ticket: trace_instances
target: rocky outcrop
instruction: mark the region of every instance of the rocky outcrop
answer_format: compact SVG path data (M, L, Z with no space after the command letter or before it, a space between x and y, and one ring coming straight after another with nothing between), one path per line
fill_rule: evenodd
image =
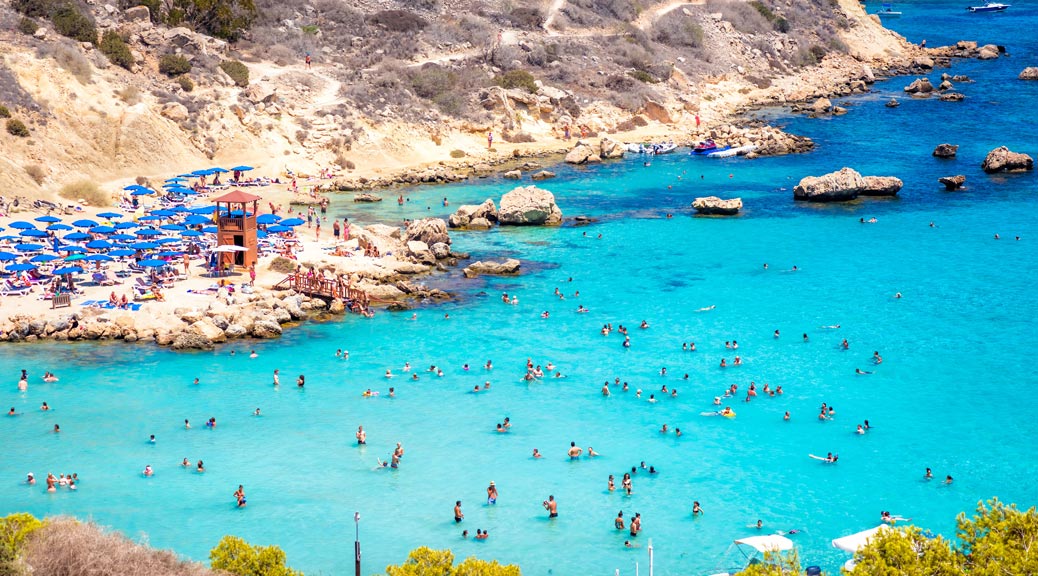
M599 156L603 159L608 159L623 158L625 151L625 147L620 143L607 137L601 139Z
M885 106L889 108L895 108L899 106L901 106L900 105L899 101L894 98L892 98L886 102Z
M945 186L947 191L959 190L964 184L967 178L963 175L958 175L954 176L948 176L939 178L939 182Z
M145 6L134 6L123 11L124 20L131 22L150 22L150 10Z
M509 259L502 262L485 261L478 261L471 264L463 269L463 274L468 278L474 278L480 275L514 275L519 273L521 264L519 260L515 259Z
M160 115L174 122L179 122L186 121L189 117L189 111L184 105L177 102L169 102L171 103L164 104L160 111Z
M584 164L595 160L592 159L600 159L600 157L596 155L594 149L588 144L582 141L578 141L574 147L565 157L565 162L572 164Z
M954 92L947 92L940 95L939 98L940 101L951 102L959 102L963 101L966 97L962 93Z
M934 91L934 88L928 78L923 77L917 79L904 88L904 92L915 95L918 94L928 94Z
M501 225L559 225L562 221L562 212L556 204L554 196L551 192L534 186L527 186L514 189L502 196L498 218Z
M506 179L520 180L522 176L522 173L519 169L507 171L501 176Z
M839 171L827 174L820 177L809 176L802 179L794 188L794 200L814 202L835 202L855 200L865 186L865 181L857 171L849 168L844 168Z
M934 157L943 158L951 158L955 157L959 146L945 143L941 143L935 148L932 154Z
M865 196L895 196L903 186L902 180L896 177L870 176L863 176L864 186L860 191L858 195Z
M742 203L741 198L737 198L725 200L715 196L697 198L693 201L692 206L699 214L708 215L736 215L742 208Z
M437 243L442 243L450 245L451 241L447 229L447 224L442 218L426 218L414 221L407 225L405 241L418 241L423 242L427 245L431 245Z
M1023 80L1038 80L1038 67L1027 67L1018 75L1018 79Z
M806 152L813 149L814 143L809 138L784 132L772 126L753 126L747 127L729 124L692 132L691 141L700 141L711 139L717 142L722 142L734 147L755 147L745 157L750 159L762 156L772 156Z
M531 180L537 181L555 178L556 174L553 172L545 170L542 170L531 175Z
M359 203L368 203L381 202L383 199L379 196L369 193L360 193L353 196L353 201Z
M1000 51L997 45L990 44L980 47L976 57L981 60L997 59L1000 55Z
M833 106L831 102L828 98L819 98L811 105L811 109L814 114L819 115L828 113L832 110Z
M478 226L473 226L473 220L481 220L487 223L486 227L498 220L498 211L492 199L488 199L479 205L463 205L458 208L455 213L450 215L448 219L448 223L451 228L477 228L482 226L481 222Z
M1033 159L1029 155L1010 151L1007 147L1003 146L989 152L982 164L982 169L988 173L1025 171L1033 169Z

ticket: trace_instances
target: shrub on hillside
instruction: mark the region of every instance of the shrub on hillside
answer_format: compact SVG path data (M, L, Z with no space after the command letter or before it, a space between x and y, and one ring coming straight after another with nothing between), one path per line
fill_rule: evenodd
M52 57L60 67L70 73L82 84L90 83L93 67L79 49L66 43L48 44L43 45L37 52L38 57Z
M466 157L467 154L462 150L458 149L455 149L450 152L451 159L452 158L458 159Z
M87 180L82 180L67 184L60 189L58 193L63 198L74 201L82 201L87 204L94 206L107 206L110 202L110 198L94 182Z
M5 106L4 105L0 105L0 118L10 118L11 116L9 109Z
M707 5L708 12L721 12L723 19L729 22L737 31L745 33L763 33L773 29L772 24L753 6L740 0L708 0Z
M46 171L41 165L37 164L23 166L26 173L37 185L41 185L46 177ZM0 573L2 573L1 569Z
M129 47L123 38L113 30L106 30L102 36L99 48L111 62L127 70L132 70L134 63L134 58Z
M518 88L523 89L532 94L536 93L539 89L532 74L524 70L511 70L495 77L493 82L497 85L507 89L513 89Z
M18 12L26 16L33 18L48 18L58 5L58 0L11 0L11 7Z
M671 13L661 17L652 27L652 38L656 41L669 46L698 48L703 45L704 33L703 29L692 17L682 14Z
M19 119L12 118L7 120L6 125L6 129L9 134L19 137L28 137L30 134L28 127Z
M117 93L120 99L125 103L132 106L140 102L141 98L141 94L140 90L137 86L131 85L125 87Z
M31 36L35 34L39 27L37 23L31 17L24 16L18 21L17 29L24 34Z
M374 13L369 19L373 24L381 26L390 31L399 32L416 32L423 29L428 25L428 21L418 15L402 10L385 10Z
M536 7L516 7L508 15L509 20L515 27L530 30L535 30L540 28L544 21L544 16L540 9Z
M222 570L238 576L302 576L301 572L293 570L285 565L287 558L283 550L277 546L254 546L242 539L234 536L224 536L216 547L211 550L209 556L212 568L216 570Z
M71 4L64 4L57 8L51 15L51 20L56 31L62 35L82 42L97 43L97 30L94 21L88 16L83 14Z
M191 63L185 57L174 54L166 54L160 57L159 64L159 70L161 73L172 77L187 73L191 70Z
M247 87L249 83L249 71L247 66L241 62L236 60L227 60L220 63L220 69L224 71L234 82L238 87Z
M184 23L191 24L199 31L215 37L233 41L238 40L244 32L250 28L257 14L256 7L253 0L169 0L165 3L166 9L165 17L167 24L174 26Z
M632 70L627 73L633 78L644 83L654 84L660 82L654 76L649 73L642 70Z
M177 78L177 82L181 89L187 92L191 92L194 88L194 84L190 77L182 75Z

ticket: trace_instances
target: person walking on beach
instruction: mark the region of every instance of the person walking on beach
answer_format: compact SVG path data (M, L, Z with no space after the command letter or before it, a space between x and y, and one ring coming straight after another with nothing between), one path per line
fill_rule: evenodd
M256 277L256 271L255 266L254 264L249 266L250 286L254 286Z
M333 237L336 243L339 239L341 234L341 227L338 220L333 220Z
M493 134L492 130L487 132L488 150L492 149L493 139Z
M549 513L549 518L558 518L557 507L557 503L555 500L553 495L550 495L548 499L542 503L544 507Z

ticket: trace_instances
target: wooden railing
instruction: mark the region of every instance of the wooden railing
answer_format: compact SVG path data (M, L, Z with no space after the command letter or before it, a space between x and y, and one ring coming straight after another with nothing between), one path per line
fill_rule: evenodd
M337 298L352 303L358 303L366 307L370 302L369 296L364 291L350 286L340 278L330 278L319 274L295 273L290 275L273 287L277 289L292 289L299 293L329 299Z

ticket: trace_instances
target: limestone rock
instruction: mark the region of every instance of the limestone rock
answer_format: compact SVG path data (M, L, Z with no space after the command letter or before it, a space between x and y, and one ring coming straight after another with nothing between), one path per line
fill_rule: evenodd
M1038 67L1027 67L1019 74L1018 79L1023 80L1038 80Z
M198 331L189 328L180 332L174 336L170 345L173 350L187 350L192 349L205 350L209 350L213 349L213 342L211 341Z
M406 233L406 241L419 241L423 242L427 245L431 245L437 243L452 244L447 229L447 224L442 218L424 218L424 219L413 221L407 226Z
M337 315L345 313L345 305L344 301L338 298L334 298L329 305L329 312Z
M160 111L160 115L175 122L181 122L187 120L189 117L189 112L186 107L178 102L170 102L163 105Z
M932 155L939 158L951 158L955 157L959 146L945 143L942 143L935 148Z
M603 137L600 142L600 151L599 156L603 159L608 159L623 158L625 151L625 147L620 143L607 137Z
M470 221L474 219L482 219L488 222L496 222L498 218L498 213L496 205L492 199L488 199L479 205L462 205L448 218L448 223L451 228L462 228L470 226Z
M278 323L271 320L264 319L256 321L252 328L252 336L256 338L267 339L279 337L282 333L282 328Z
M542 170L531 175L531 180L537 181L555 178L556 174L553 172L545 170Z
M944 91L951 90L955 87L954 86L951 82L947 80L943 80L938 87L939 92L940 91Z
M735 215L740 211L743 205L741 198L737 198L725 200L715 196L705 197L696 198L691 206L700 214L711 215Z
M931 69L934 67L935 63L933 59L927 56L918 56L913 61L913 66L917 68L927 69Z
M521 171L517 169L505 172L502 176L506 179L510 179L517 180L521 179L522 175Z
M982 169L987 173L1024 171L1033 169L1033 159L1028 155L1020 153L1015 153L1003 146L989 152L982 164Z
M978 59L983 60L997 59L999 56L999 51L996 45L989 44L984 46L979 49L977 56Z
M952 92L946 92L948 93L941 94L939 98L940 101L953 102L958 102L962 101L966 98L962 93Z
M245 327L240 324L235 324L233 323L228 325L224 332L226 337L232 339L241 338L247 335L247 331Z
M909 85L904 88L904 92L911 94L927 94L933 92L934 89L928 78L923 77L915 80Z
M267 82L256 82L249 85L242 93L246 99L255 104L263 103L265 104L277 101L277 87Z
M450 248L447 244L440 242L442 243L434 243L430 248L433 255L436 259L444 259L450 257Z
M963 175L958 175L939 178L939 182L945 186L948 191L956 190L962 187L966 181L966 177Z
M831 101L827 98L818 98L811 106L812 113L819 114L823 114L827 113L832 109L832 105Z
M213 343L222 342L226 340L225 332L209 318L204 318L191 325L191 329L198 333L208 341Z
M467 229L472 230L489 230L492 225L487 219L483 218L474 218L467 224Z
M145 22L150 21L150 12L148 8L142 5L143 6L134 6L123 11L124 20L134 22Z
M369 193L360 193L354 195L353 200L354 202L363 203L368 203L381 202L383 199L379 196Z
M882 176L863 176L864 186L859 193L862 196L896 196L903 185L902 180L896 177Z
M894 108L899 106L901 104L894 98L892 98L884 105L889 108Z
M827 174L820 177L809 176L802 179L794 189L794 200L817 202L846 201L856 199L865 185L864 179L857 171L845 167L839 171Z
M517 188L503 195L500 203L499 220L502 225L557 225L562 223L562 212L556 204L554 195L549 191L532 186Z
M583 164L588 162L591 157L595 155L594 150L587 144L581 141L578 141L574 148L566 155L565 160L566 163L575 164Z
M473 263L463 269L464 275L469 278L474 278L480 275L511 275L519 273L521 264L519 260L515 259L508 259L503 262L479 261Z
M406 245L409 256L419 262L426 263L434 263L436 258L435 257L430 249L429 245L424 242L415 240L413 241L408 241Z

